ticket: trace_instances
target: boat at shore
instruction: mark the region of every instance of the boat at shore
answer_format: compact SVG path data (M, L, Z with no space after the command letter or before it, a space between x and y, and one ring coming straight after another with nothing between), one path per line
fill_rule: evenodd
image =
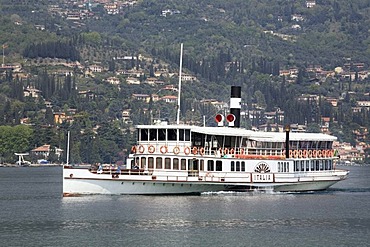
M287 126L285 132L259 132L240 128L240 107L241 87L231 87L230 114L226 116L217 115L215 119L218 123L218 127L206 127L161 123L154 125L136 125L137 135L136 145L132 147L131 152L128 157L126 167L120 167L109 165L100 165L84 168L67 165L63 167L63 196L74 196L88 194L130 194L145 195L168 194L197 194L205 192L266 190L273 191L292 192L325 190L334 184L347 178L349 171L341 169L337 169L334 162L337 158L333 149L333 143L337 138L333 136L319 133L292 133Z

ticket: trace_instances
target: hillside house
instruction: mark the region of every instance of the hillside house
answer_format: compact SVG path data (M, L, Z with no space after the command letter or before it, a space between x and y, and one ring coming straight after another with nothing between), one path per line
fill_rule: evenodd
M120 82L119 78L115 77L110 77L106 79L107 81L108 82L113 85L119 85L120 83Z
M126 83L130 85L140 85L141 83L139 79L137 78L132 77L128 77L127 79L126 77Z
M90 71L92 72L99 73L103 71L103 67L99 65L95 64L94 65L90 65L89 68Z
M132 94L132 98L136 100L143 101L147 103L149 103L150 99L150 95L146 94Z
M306 7L308 8L312 8L316 5L316 1L314 0L307 0L306 3Z
M23 93L24 97L26 97L39 98L41 95L41 91L33 87L26 87L28 88L24 89Z
M167 103L175 103L177 102L177 98L179 97L175 96L167 95L169 96L164 96L160 99Z

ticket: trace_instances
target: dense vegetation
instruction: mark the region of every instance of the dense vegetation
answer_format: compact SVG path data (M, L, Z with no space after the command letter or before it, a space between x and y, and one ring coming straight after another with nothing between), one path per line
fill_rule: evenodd
M0 80L0 119L0 125L17 125L24 116L32 119L33 131L27 147L20 147L17 153L47 143L65 148L65 134L68 129L72 131L72 152L73 162L111 162L123 159L132 144L131 126L119 121L123 109L132 109L132 123L149 123L154 116L174 120L176 111L172 105L152 101L148 104L131 100L132 93L161 93L160 88L143 84L138 86L121 83L120 88L104 83L104 79L118 69L140 68L147 70L147 76L153 73L154 62L173 71L177 70L179 59L179 44L184 43L184 70L197 76L199 81L183 85L182 119L189 122L200 122L205 115L207 124L211 124L216 109L202 103L202 99L214 99L228 101L230 85L241 85L243 90L243 110L249 110L253 104L267 112L280 108L285 112L285 123L307 124L314 129L321 123L321 117L331 117L331 131L343 141L356 142L352 131L370 127L369 112L352 112L356 100L369 100L369 96L365 94L370 88L368 80L333 78L318 82L304 71L311 65L320 65L326 70L331 70L346 63L364 63L367 70L370 63L369 1L317 0L315 8L307 8L304 0L295 1L239 0L228 1L214 0L196 1L167 0L163 1L144 0L114 16L107 15L100 4L91 8L97 18L88 18L79 27L59 15L49 13L47 7L60 1L18 1L0 0L0 44L8 44L5 53L8 62L20 62L25 71L33 76L24 79L7 72ZM107 74L87 78L76 67L67 75L58 75L57 70L45 62L48 58L64 59L68 61L81 61L86 66L97 61L109 68ZM54 111L66 112L71 108L78 109L72 126L65 123L55 128L50 108L44 110L44 101L52 101ZM23 97L22 87L33 86L42 91L43 99L35 100ZM299 68L298 79L292 83L279 76L279 69ZM133 61L120 62L112 58L126 55L135 56L139 54L154 58L152 62L144 61ZM303 93L320 95L320 102L302 102L297 99ZM324 95L342 99L338 107L334 107L323 100ZM245 119L242 124L247 127L264 123L265 119ZM80 98L77 90L91 90L94 97ZM4 159L9 160L13 148L0 153ZM44 25L45 31L37 29L34 25ZM163 10L171 10L170 14L161 16ZM300 20L292 20L293 15L302 16ZM169 79L165 83L176 83L176 79Z

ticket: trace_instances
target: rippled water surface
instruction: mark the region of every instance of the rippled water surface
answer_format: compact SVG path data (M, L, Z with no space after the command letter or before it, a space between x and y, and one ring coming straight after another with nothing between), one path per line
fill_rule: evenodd
M327 191L311 193L211 193L198 196L91 196L62 198L62 167L0 168L0 246L214 246L370 246L370 166L360 167L344 167L351 171L349 178L337 184Z

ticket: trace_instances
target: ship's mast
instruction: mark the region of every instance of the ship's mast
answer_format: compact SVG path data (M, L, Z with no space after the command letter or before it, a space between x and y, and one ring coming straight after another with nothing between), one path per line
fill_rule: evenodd
M66 165L69 165L69 155L70 149L69 151L70 147L70 131L68 131L67 134L67 154L66 161Z
M181 90L181 86L182 70L182 64L183 48L183 43L181 43L180 60L179 75L178 96L177 113L177 119L176 123L179 124L180 118L180 102Z

